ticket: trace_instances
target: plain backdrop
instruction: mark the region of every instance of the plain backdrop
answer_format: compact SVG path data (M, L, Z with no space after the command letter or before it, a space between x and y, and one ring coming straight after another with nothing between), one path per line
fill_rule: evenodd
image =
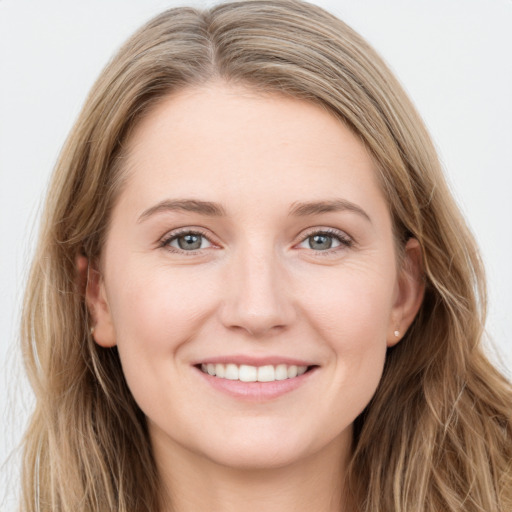
M512 286L512 0L321 0L314 2L328 9L350 24L374 45L398 76L423 116L437 146L453 191L481 247L488 274L490 301L488 331L496 347L490 354L506 373L511 374ZM19 442L31 405L31 394L22 372L17 344L19 313L24 283L35 240L41 201L54 163L90 87L102 68L127 36L150 17L167 8L185 4L206 7L214 3L204 1L180 2L157 0L45 0L0 0L0 401L0 465ZM10 489L0 506L0 510L13 510L17 486L18 456L15 452L3 466L0 490Z

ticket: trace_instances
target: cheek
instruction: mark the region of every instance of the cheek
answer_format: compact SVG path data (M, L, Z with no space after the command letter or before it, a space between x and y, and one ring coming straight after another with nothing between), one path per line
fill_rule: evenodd
M131 342L143 345L153 345L168 350L173 347L173 343L188 337L199 323L202 317L208 314L212 307L215 286L210 273L207 280L200 271L190 272L177 272L160 265L146 266L133 266L124 273L132 277L126 278L122 275L113 275L113 287L116 291L112 295L111 309L119 344Z
M367 347L385 344L394 300L394 287L395 283L393 271L380 271L378 265L372 269L361 265L348 265L335 272L318 272L309 279L302 279L304 285L298 293L302 310L309 322L333 344L333 348L348 353L362 351Z
M303 314L314 334L329 351L328 364L331 375L329 392L334 399L330 402L338 405L329 413L339 417L346 417L353 420L366 406L375 392L381 377L387 349L387 337L393 301L394 280L385 273L351 271L342 273L334 279L325 282L326 286L309 286L309 292L302 308ZM317 278L317 285L321 282Z
M211 272L206 280L199 269L190 273L190 269L177 271L161 265L140 265L127 260L124 266L110 273L111 298L109 302L116 332L116 340L125 378L136 401L146 414L151 411L169 410L168 398L172 396L173 401L185 408L186 402L179 402L185 397L175 394L177 375L179 381L183 376L183 365L180 364L181 348L196 337L199 327L204 324L215 309L214 305L216 285ZM167 393L160 393L163 388Z
M197 336L197 331L204 323L214 309L215 287L210 275L210 285L204 286L205 279L198 272L176 272L158 265L138 266L127 264L122 273L111 273L112 294L111 311L115 327L118 350L127 382L137 402L141 405L154 406L158 396L158 390L163 388L172 389L174 377L184 370L179 363L182 347Z

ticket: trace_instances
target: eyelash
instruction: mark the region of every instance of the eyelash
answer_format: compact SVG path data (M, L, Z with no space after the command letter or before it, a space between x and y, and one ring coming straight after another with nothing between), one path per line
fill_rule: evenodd
M322 235L330 237L338 241L340 245L336 247L323 250L314 250L310 248L310 250L320 256L327 256L344 249L350 248L354 246L354 240L345 233L333 228L320 229L316 228L311 230L301 237L300 241L294 244L294 247L305 242L310 238L314 236ZM166 235L159 243L159 247L163 248L171 252L181 254L185 253L191 255L199 254L204 249L190 250L177 249L169 244L181 236L188 235L194 235L204 237L214 247L218 245L213 242L205 231L197 228L184 228L177 231L174 231Z
M175 240L182 236L189 235L193 235L200 236L206 239L212 246L216 246L216 245L205 232L198 228L184 228L170 233L169 233L161 239L159 243L159 247L163 248L169 251L174 253L181 254L185 253L191 255L199 254L203 249L191 250L185 250L176 248L171 246L170 243Z
M354 246L354 240L344 232L333 228L322 228L324 229L313 228L304 235L301 236L301 240L296 245L302 244L314 236L322 235L330 237L338 241L340 245L336 247L323 250L317 250L309 249L317 256L330 256L339 251L350 248Z

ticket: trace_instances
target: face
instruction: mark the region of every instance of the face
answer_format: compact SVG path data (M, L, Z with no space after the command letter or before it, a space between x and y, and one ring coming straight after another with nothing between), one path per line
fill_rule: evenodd
M380 380L387 348L400 340L394 331L405 331L419 306L419 293L413 277L398 266L389 210L376 178L376 166L360 141L339 121L318 106L276 95L262 96L247 89L216 83L200 88L188 89L164 100L138 125L127 144L126 182L114 208L99 271L89 287L88 300L96 324L94 337L101 346L117 345L128 385L147 418L156 453L175 450L232 467L271 467L295 463L322 453L342 453L350 445L353 421L368 404ZM406 259L415 249L407 246Z

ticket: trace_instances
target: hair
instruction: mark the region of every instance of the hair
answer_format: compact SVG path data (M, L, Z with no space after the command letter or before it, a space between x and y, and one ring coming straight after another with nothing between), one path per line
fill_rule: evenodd
M124 144L135 124L164 98L177 91L216 80L312 102L336 116L358 136L374 158L400 246L413 236L422 248L425 295L420 311L402 341L388 350L383 375L374 397L355 423L352 454L346 484L357 511L434 512L444 511L501 512L512 510L512 392L510 384L489 362L481 347L485 321L486 295L483 269L476 244L447 187L436 152L423 123L403 89L376 52L351 28L321 8L298 0L248 0L218 5L208 10L173 8L151 20L128 40L98 78L59 157L46 200L39 241L26 292L22 321L22 347L27 371L37 402L24 442L22 511L158 511L159 484L145 418L127 387L116 348L101 348L92 339L77 259L82 255L92 261L100 257L113 205L122 188Z

